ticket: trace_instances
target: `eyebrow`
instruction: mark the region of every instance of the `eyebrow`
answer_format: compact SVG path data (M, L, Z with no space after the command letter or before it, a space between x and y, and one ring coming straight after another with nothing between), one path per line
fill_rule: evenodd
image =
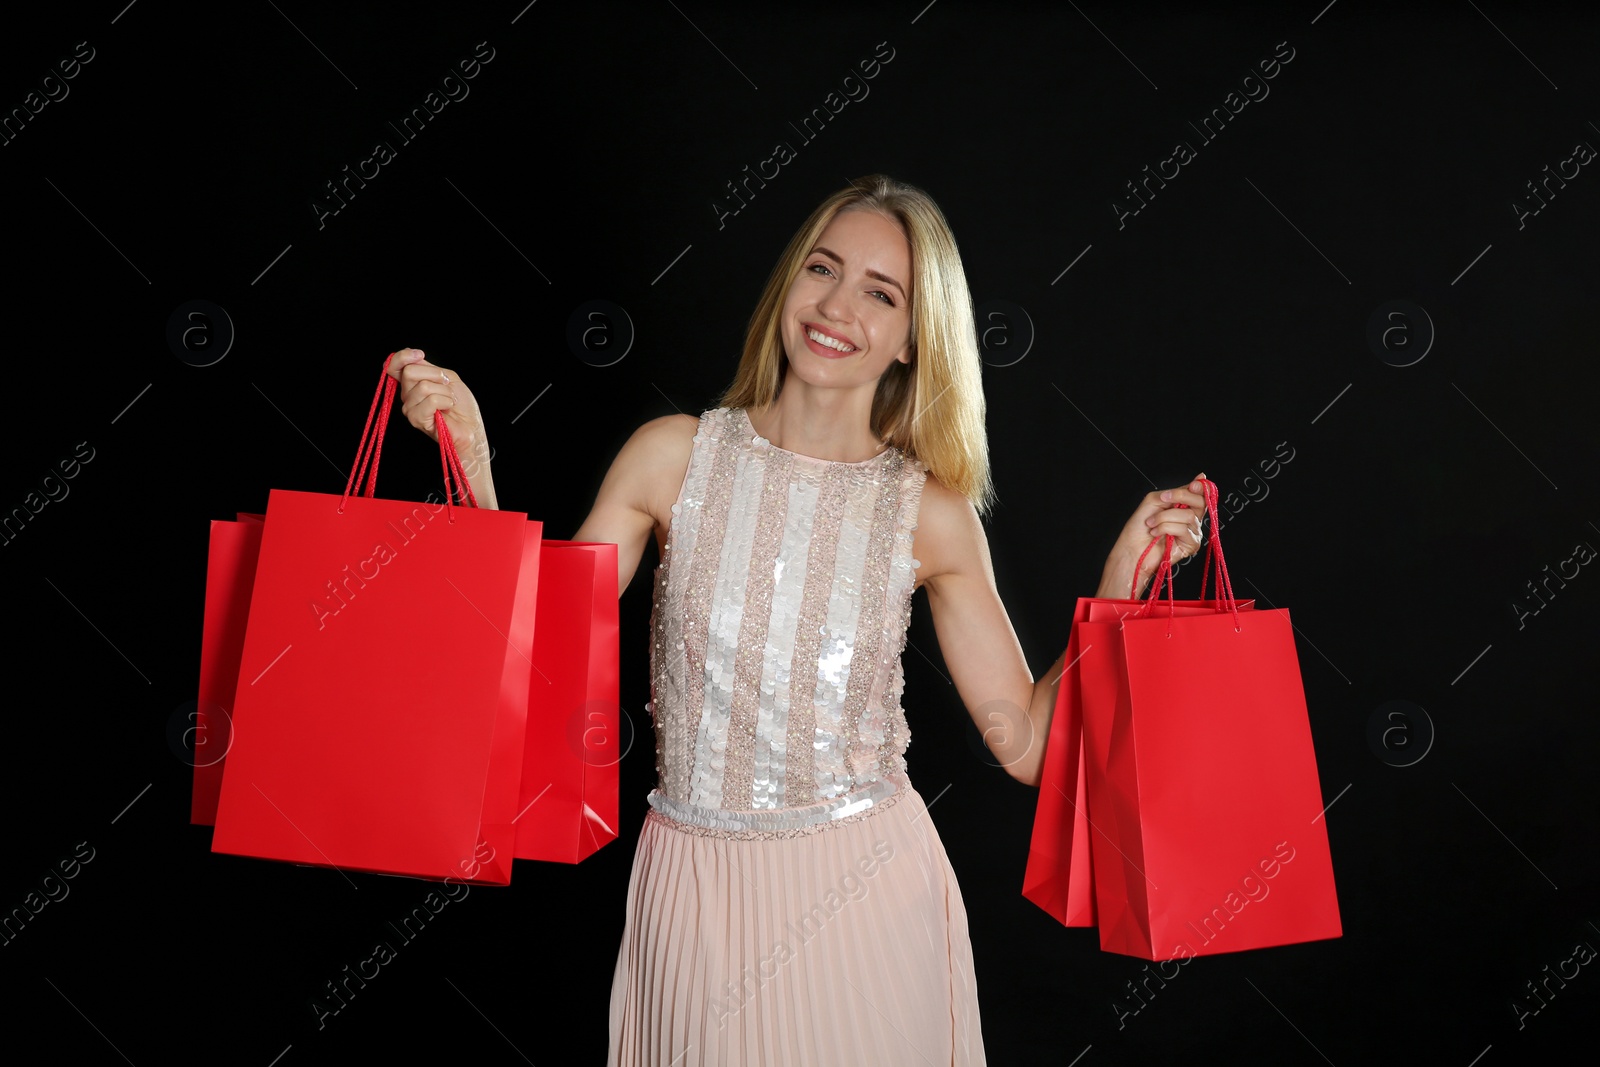
M893 278L875 270L867 269L864 273L870 277L898 288L904 298L905 292L903 286ZM822 246L818 246L813 249L813 254L823 254L842 266L844 262L842 258L832 251Z

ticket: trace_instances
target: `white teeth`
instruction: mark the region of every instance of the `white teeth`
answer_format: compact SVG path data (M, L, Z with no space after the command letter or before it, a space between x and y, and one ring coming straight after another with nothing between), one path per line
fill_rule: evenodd
M812 329L807 329L807 336L814 341L825 346L844 352L854 351L855 347Z

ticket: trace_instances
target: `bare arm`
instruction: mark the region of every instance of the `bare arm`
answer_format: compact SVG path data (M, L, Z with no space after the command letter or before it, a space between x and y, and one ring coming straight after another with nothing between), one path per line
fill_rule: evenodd
M1037 787L1065 658L1064 651L1038 681L1033 677L997 590L986 536L971 502L929 478L924 489L916 543L940 647L955 687L993 755L1014 779ZM1155 535L1185 535L1195 523L1194 512L1173 508L1176 501L1204 507L1200 494L1181 489L1168 491L1168 500L1152 492L1137 509L1107 560L1096 597L1128 598L1138 556ZM1159 551L1151 551L1139 573L1138 587L1141 592L1160 562ZM1175 561L1194 550L1174 549Z
M687 415L673 415L654 419L640 427L622 447L604 478L592 510L572 539L618 544L618 588L620 596L636 572L652 533L663 539L671 520L671 509L686 472L698 419Z
M1048 723L1047 705L1053 710L1056 670L1036 683L996 588L986 536L971 502L929 477L924 486L915 542L940 649L957 691L992 754L1010 775L1027 784L1038 784Z
M671 509L686 473L699 419L681 414L654 419L637 429L619 452L605 476L591 511L572 540L618 544L618 595L625 591L639 564L652 532L662 540L670 525ZM455 371L429 363L420 349L402 349L391 358L389 371L401 384L401 410L409 422L435 440L434 411L443 411L469 482L481 508L498 508L490 467L490 452L482 416L475 397Z

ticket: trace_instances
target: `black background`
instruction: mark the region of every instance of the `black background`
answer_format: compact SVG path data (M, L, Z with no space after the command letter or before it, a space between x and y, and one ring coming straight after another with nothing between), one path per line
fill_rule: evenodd
M2 907L9 913L82 841L96 857L0 951L11 1043L33 1038L71 1062L310 1064L448 1053L484 1063L600 1063L629 864L654 772L647 738L623 760L621 837L578 867L519 863L513 887L473 889L319 1030L309 1002L426 892L423 883L310 869L209 854L209 830L186 825L190 769L168 749L167 724L195 696L208 520L263 508L270 487L339 491L384 353L415 345L471 383L486 411L501 505L543 519L556 538L576 531L615 449L647 418L708 408L731 376L749 312L785 240L814 205L851 177L880 170L926 188L953 225L977 305L1006 300L1027 313L993 320L984 378L1000 504L987 526L1000 590L1036 673L1063 649L1072 598L1095 591L1106 550L1143 493L1207 472L1226 492L1263 491L1226 526L1237 589L1293 610L1344 923L1342 939L1200 959L1121 1025L1116 1004L1141 963L1099 951L1094 931L1062 928L1019 894L1036 794L978 758L920 595L906 656L911 768L966 894L990 1063L1216 1062L1541 1062L1589 1029L1600 981L1588 966L1518 1026L1527 983L1600 936L1596 903L1592 563L1538 604L1525 587L1600 538L1592 491L1598 171L1592 162L1518 224L1526 183L1600 137L1594 58L1600 20L1575 5L1308 3L1257 8L933 3L858 5L585 4L193 5L114 2L46 7L0 40L0 105L9 112L84 40L95 58L1 150L12 427L0 508L20 508L82 441L95 457L0 548L10 606ZM625 358L600 368L568 347L568 316L596 298L624 307L637 334ZM645 731L647 589L637 580L622 598L623 710ZM236 334L220 362L166 344L168 316L196 298L224 307ZM495 56L412 144L387 130L483 40ZM392 436L382 495L421 499L438 476L432 444L403 426ZM1210 145L1189 129L1282 41L1294 57ZM790 129L883 42L894 56L811 144ZM320 229L312 201L383 138L398 156ZM1181 139L1199 156L1121 226L1111 202ZM782 139L798 156L720 228L713 203ZM1432 742L1415 714L1384 753L1367 741L1374 710L1399 699L1427 710ZM1368 344L1369 317L1396 299L1421 307L1437 335L1425 354L1425 321L1412 310L1387 349ZM392 669L429 647L421 621L394 625ZM1268 482L1257 468L1284 442L1294 455Z

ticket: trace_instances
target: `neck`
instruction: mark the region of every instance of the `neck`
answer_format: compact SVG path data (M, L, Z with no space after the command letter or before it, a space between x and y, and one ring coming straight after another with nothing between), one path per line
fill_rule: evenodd
M885 444L871 432L871 409L876 390L876 381L849 390L816 388L789 374L776 402L760 410L751 409L747 412L757 433L779 448L820 459L843 462L858 462L872 458L884 450Z

